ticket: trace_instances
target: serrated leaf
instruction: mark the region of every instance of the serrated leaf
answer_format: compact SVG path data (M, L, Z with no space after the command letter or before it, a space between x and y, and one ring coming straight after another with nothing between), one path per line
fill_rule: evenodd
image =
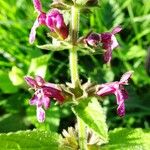
M149 141L150 137L150 130L143 130L139 128L135 129L125 129L119 128L109 132L109 136L110 140L108 145L105 145L100 148L100 150L131 150L148 150L150 149L150 145Z
M20 131L15 133L1 134L0 135L0 147L4 149L2 150L34 150L32 149L41 150L46 150L50 149L54 150L58 150L59 142L60 138L61 140L61 135L60 137L57 133L42 131L33 130L35 131Z
M50 60L50 55L45 55L35 58L34 57L31 61L31 63L29 67L28 74L31 75L36 76L34 75L39 75L44 78L46 74L48 64L49 58Z
M108 140L108 129L107 127L105 115L103 110L96 98L89 98L87 99L83 99L78 105L73 107L73 111L75 114L77 116L91 129L99 136L100 136L100 137L103 141L105 144Z

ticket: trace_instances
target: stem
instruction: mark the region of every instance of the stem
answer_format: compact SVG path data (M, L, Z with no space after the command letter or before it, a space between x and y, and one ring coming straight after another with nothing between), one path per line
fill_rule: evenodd
M70 50L70 57L69 55L70 65L71 79L71 81L74 87L76 87L76 84L79 83L78 67L78 62L77 53L76 49L72 48L72 50Z
M79 142L80 150L87 150L86 141L86 135L85 124L78 116L77 118L78 128L78 132Z
M72 46L72 50L70 50L70 54L69 58L70 66L71 77L71 81L74 87L76 87L77 82L79 84L80 84L78 72L78 58L77 54L76 45L78 37L79 19L79 12L78 8L77 8L74 6L72 6L71 11L72 15L71 18L72 16L71 27L71 34Z
M72 83L75 89L78 86L80 86L80 82L78 72L78 59L77 50L76 48L78 36L79 26L79 10L76 6L72 6L71 9L71 13L72 17L71 15L72 20L71 23L71 33L72 49L70 51L69 60L70 64L71 80ZM80 150L84 150L88 149L86 147L86 134L85 125L83 121L78 117L77 118L78 130L79 142L79 146Z

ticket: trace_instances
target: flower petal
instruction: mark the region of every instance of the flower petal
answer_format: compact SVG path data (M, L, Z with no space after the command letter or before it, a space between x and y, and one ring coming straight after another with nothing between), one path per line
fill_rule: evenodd
M43 87L44 95L48 95L46 96L53 98L57 100L61 103L63 102L65 98L64 97L62 94L62 91L61 90L56 88L57 89L50 87L43 86L45 87Z
M66 25L64 21L63 15L56 9L52 9L51 11L47 13L46 21L46 25L49 27L52 32L54 32L59 36L64 39L66 39L68 36L69 31L67 26Z
M85 40L86 43L91 46L97 46L98 45L100 41L100 37L99 34L95 33L91 33Z
M45 112L43 108L41 107L37 107L37 119L40 123L44 122L45 118Z
M103 85L103 89L102 87L97 93L97 95L101 96L105 96L110 94L114 94L116 90L116 83L114 82L115 83L105 84ZM105 85L106 86L104 86L104 85Z
M121 117L123 117L125 114L125 106L123 102L121 103L120 104L117 109L117 114Z
M118 26L114 28L111 33L114 34L115 34L121 31L122 30L121 26Z
M33 25L30 32L29 39L29 43L32 44L33 44L33 43L35 40L36 34L36 30L40 25L38 20L37 18Z
M50 98L46 96L43 96L42 99L43 104L45 109L48 109L50 106Z
M128 94L127 90L123 87L120 89L123 96L124 101L125 100L128 99Z
M118 106L119 104L120 106L120 103L124 102L124 96L119 88L118 90L116 90L114 94L115 94Z
M34 94L32 98L31 98L29 102L31 106L32 105L37 105L38 101L38 97Z
M123 74L120 80L120 84L128 84L128 81L133 73L133 71L128 71L130 72L125 72L127 73Z
M118 115L121 117L125 115L125 107L124 102L125 98L124 100L125 97L124 92L123 94L121 90L117 90L115 93L118 106L117 111Z
M38 86L43 86L45 82L45 80L40 76L36 76L35 79L36 83L37 81Z
M40 25L46 25L46 13L42 12L41 11L38 17L38 21Z
M42 10L42 5L40 1L41 0L33 0L34 7L37 12L41 12Z
M108 63L111 61L112 57L112 49L110 48L108 49L104 52L103 57L105 62Z
M26 76L24 78L26 82L29 86L33 88L37 87L37 84L36 79L35 81L32 77Z
M118 47L118 45L119 45L117 40L115 36L113 35L112 34L111 40L112 44L111 45L111 50L116 49L114 48Z

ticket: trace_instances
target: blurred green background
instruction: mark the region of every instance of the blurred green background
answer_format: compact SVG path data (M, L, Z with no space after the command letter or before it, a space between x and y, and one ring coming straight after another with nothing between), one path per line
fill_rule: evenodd
M63 83L70 81L70 78L68 64L68 51L52 52L38 49L35 45L41 45L49 42L51 40L45 35L49 30L45 27L38 28L37 37L36 42L31 46L28 41L29 33L37 15L34 10L31 0L0 0L0 132L7 132L28 129L38 128L56 131L60 131L70 125L74 125L75 121L74 117L69 107L65 106L60 107L52 103L50 108L47 112L46 124L39 124L36 119L35 106L29 106L28 102L32 94L28 92L28 88L23 79L24 75L28 74L33 75L40 73L50 82ZM80 35L88 33L90 29L96 32L102 32L111 31L112 28L118 25L122 26L123 30L117 37L120 44L120 47L113 51L113 59L110 66L103 64L103 60L101 55L85 55L80 52L79 55L79 66L80 76L83 82L86 82L89 77L94 82L99 83L103 83L116 80L119 80L122 74L129 70L133 70L134 74L127 89L129 92L129 98L126 102L126 116L123 118L118 117L116 113L116 104L114 96L106 97L102 104L107 113L107 121L110 129L118 127L135 127L150 128L150 122L148 121L150 118L150 76L146 73L145 64L150 43L150 0L101 0L101 7L93 10L91 14L82 13L80 23ZM49 11L49 0L42 0L43 8L45 11Z

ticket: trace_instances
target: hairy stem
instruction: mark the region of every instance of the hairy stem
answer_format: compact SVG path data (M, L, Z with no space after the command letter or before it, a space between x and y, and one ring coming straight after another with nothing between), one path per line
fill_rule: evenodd
M78 37L79 20L79 10L74 6L72 6L71 11L72 16L70 17L72 17L71 26L71 34L72 46L72 50L70 50L69 60L70 64L71 80L71 81L75 88L77 83L78 84L80 83L79 79L78 70L78 59L76 46Z
M80 150L87 150L87 145L86 147L87 144L86 139L86 135L85 124L78 116L77 120L78 126L78 132L79 142Z
M76 87L80 85L80 83L78 71L78 59L77 50L76 48L78 36L79 26L79 9L77 7L73 6L72 5L71 12L71 19L72 17L71 24L71 35L72 45L72 49L70 51L69 60L70 64L71 80L72 83L74 87ZM88 149L86 147L86 134L85 125L83 121L79 118L77 116L78 130L79 144L79 148L80 150L84 150Z

